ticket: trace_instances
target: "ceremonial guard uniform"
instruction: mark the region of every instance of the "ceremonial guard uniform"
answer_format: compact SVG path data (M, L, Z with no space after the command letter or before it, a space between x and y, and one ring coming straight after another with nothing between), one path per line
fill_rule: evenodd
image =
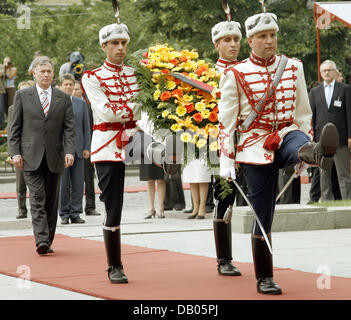
M124 273L121 258L120 226L123 202L124 181L125 173L125 164L134 160L140 160L141 155L146 155L145 160L151 159L153 163L164 168L165 172L174 172L173 164L167 164L168 155L173 156L171 146L166 150L162 144L155 141L136 126L136 121L140 120L141 114L140 105L131 99L139 92L135 71L133 68L122 63L118 65L106 60L102 66L92 71L86 71L82 78L82 85L91 104L94 124L91 146L91 161L95 165L101 191L100 199L105 205L105 219L103 227L103 232L106 251L109 268L108 273L111 283L124 283L128 281ZM100 44L107 46L109 41L124 40L129 41L129 32L126 25L117 23L103 27L99 32Z
M220 173L222 177L235 179L234 164L236 160L243 168L249 191L248 197L271 243L271 238L270 234L274 211L279 169L303 161L309 164L324 167L331 166L338 141L338 137L335 125L327 124L322 135L323 139L318 144L310 142L313 136L311 122L312 116L305 81L302 62L296 59L287 58L285 67L283 56L273 54L264 58L256 55L254 41L262 41L254 37L258 33L265 32L267 37L276 37L278 30L277 19L274 14L264 12L248 18L245 23L246 32L252 51L250 57L226 71L220 82L221 98L219 105L219 120L222 126L222 140L220 144ZM281 294L281 289L273 280L273 269L272 256L262 234L261 230L255 220L252 231L252 251L258 292L266 294ZM282 73L279 82L275 85L274 80L278 81L280 69Z
M217 270L220 275L231 276L238 276L242 273L232 263L232 230L230 221L224 221L223 217L229 206L233 204L236 193L236 188L231 182L232 194L223 199L221 196L221 187L220 180L216 178L214 185L214 197L216 201L213 224L214 235L217 259ZM236 58L230 61L221 56L223 55L228 58L225 53L221 52L221 46L215 44L219 41L224 41L223 38L228 37L228 41L232 41L233 44L236 39L239 43L235 43L240 49L240 41L242 37L239 23L234 21L225 21L216 24L211 31L212 37L212 41L219 52L219 58L215 66L217 73L223 75L226 69L231 67L238 63L236 59L239 51L230 57ZM219 127L219 134L221 137L221 124ZM233 37L234 39L229 38L229 37Z

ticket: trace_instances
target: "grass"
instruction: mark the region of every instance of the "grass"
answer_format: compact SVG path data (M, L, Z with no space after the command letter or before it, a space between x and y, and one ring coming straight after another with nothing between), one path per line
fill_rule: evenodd
M349 200L341 200L327 201L319 203L315 203L311 204L312 206L323 207L330 207L347 206L351 206L351 199L347 199Z

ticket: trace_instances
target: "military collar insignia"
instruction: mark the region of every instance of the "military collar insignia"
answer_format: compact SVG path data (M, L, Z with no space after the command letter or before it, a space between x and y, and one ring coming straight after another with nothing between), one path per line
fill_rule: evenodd
M121 65L117 65L112 63L107 60L105 60L104 65L105 68L110 71L119 72L123 69L124 65L123 62Z
M271 65L275 62L276 58L276 57L274 54L271 58L267 59L264 59L258 56L253 53L251 53L249 58L252 63L259 66L264 67L270 66Z

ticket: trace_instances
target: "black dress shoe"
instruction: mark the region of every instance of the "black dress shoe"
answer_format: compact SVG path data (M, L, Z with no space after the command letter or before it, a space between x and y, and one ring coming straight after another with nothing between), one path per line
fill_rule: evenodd
M23 212L20 212L16 217L16 219L20 219L27 218L27 213Z
M53 251L52 247L48 247L50 248L47 250L47 253L54 253L54 249Z
M94 209L89 209L85 211L86 215L94 216L98 216L101 214L99 213Z
M282 294L282 291L279 285L275 283L271 277L268 277L264 278L259 278L257 282L257 291L258 293L274 295L278 295Z
M107 271L108 272L108 276L111 283L128 283L128 280L125 274L124 273L123 266L121 265L117 266L110 266Z
M195 219L197 216L197 214L193 214L189 216L188 215L187 219Z
M61 224L69 224L69 218L63 218L61 222Z
M39 255L47 254L48 252L49 247L47 243L46 242L42 242L40 243L39 243L36 250Z
M205 219L205 216L203 215L198 215L197 214L196 219Z
M84 220L78 216L79 217L71 218L70 217L71 223L76 223L80 224L85 223L85 220Z
M225 261L219 264L218 263L217 269L219 274L227 276L240 276L241 274L241 273L238 268L235 267L231 262L232 261Z

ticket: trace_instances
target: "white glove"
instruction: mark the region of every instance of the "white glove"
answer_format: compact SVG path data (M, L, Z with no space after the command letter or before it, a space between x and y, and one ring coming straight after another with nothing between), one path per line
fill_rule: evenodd
M234 165L233 167L225 168L220 167L220 176L225 179L228 179L229 177L234 180L235 180L236 177Z
M296 165L295 166L295 178L296 178L301 175L301 173L305 171L309 166L308 164L302 161Z

